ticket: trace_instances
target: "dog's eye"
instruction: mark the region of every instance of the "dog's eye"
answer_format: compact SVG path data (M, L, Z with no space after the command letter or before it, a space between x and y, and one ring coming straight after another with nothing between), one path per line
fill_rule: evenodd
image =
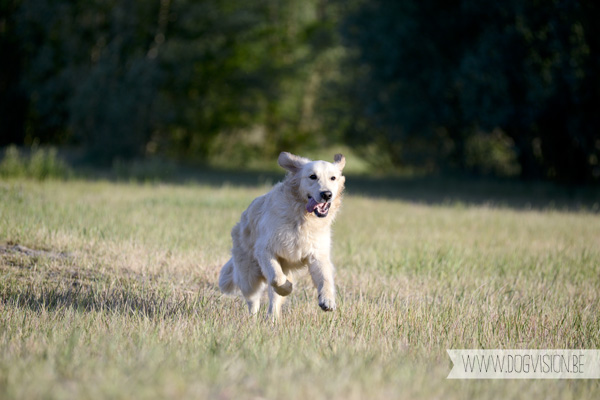
M336 179L335 175L334 177L333 175L330 179L330 180L335 181Z
M312 180L316 180L317 178L316 174L313 174L308 177Z

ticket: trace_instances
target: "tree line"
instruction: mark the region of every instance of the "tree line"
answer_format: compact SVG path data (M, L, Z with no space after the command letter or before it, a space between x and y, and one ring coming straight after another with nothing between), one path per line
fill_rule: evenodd
M203 160L220 151L243 162L255 157L270 156L281 150L346 142L371 161L431 171L460 170L483 174L508 175L573 182L591 182L600 180L600 25L600 7L593 1L557 0L553 1L391 0L292 0L286 1L192 0L13 0L0 3L0 145L33 143L77 146L85 149L86 161L103 163L158 154L176 158Z

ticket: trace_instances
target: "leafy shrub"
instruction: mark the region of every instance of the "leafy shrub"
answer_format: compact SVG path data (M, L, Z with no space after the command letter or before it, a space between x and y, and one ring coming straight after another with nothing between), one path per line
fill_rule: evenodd
M520 167L518 163L514 142L500 130L496 129L491 134L486 134L482 132L474 134L466 140L465 149L465 160L467 168L482 175L505 176L517 176L520 172Z
M0 164L0 176L5 177L22 177L27 175L27 168L26 161L21 155L16 147L17 146L9 146L5 151L5 153L1 163Z
M30 155L28 156L21 153L16 146L10 146L4 151L4 156L0 164L0 176L4 178L15 178L22 177L43 180L51 178L58 179L66 179L72 175L72 169L59 157L55 148L44 149L36 147L32 148Z

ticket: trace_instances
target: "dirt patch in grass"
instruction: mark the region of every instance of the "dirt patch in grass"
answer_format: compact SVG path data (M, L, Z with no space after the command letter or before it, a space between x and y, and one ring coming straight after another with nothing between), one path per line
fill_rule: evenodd
M43 257L53 259L65 259L71 257L71 254L63 252L58 252L50 250L38 249L32 249L16 243L9 242L7 243L0 243L0 255L8 254L9 255L22 255L30 257Z

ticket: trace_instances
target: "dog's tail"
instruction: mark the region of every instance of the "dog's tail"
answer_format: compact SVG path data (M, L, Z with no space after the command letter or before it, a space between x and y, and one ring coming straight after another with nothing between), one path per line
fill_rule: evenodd
M219 280L219 287L222 292L228 294L232 293L235 289L235 285L233 281L234 268L233 259L230 259L223 267L221 270Z

